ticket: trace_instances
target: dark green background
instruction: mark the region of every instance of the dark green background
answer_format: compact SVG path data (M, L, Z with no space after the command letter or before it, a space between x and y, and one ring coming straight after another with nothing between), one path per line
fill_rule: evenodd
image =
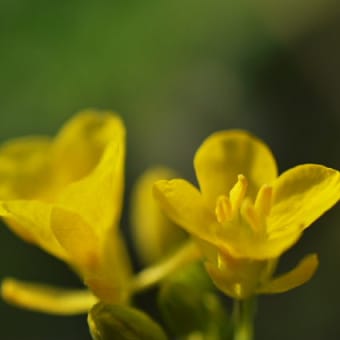
M268 0L174 0L76 1L0 0L0 140L30 134L53 134L67 118L80 109L92 107L115 110L121 114L127 126L128 140L126 199L122 225L128 229L128 196L135 179L144 169L155 164L164 164L174 168L193 181L192 159L194 152L206 136L219 129L240 128L248 129L265 140L275 152L281 171L300 163L313 162L339 168L340 92L340 6L329 0L272 1ZM336 207L308 230L297 247L284 256L282 268L288 269L307 252L319 252L321 265L315 278L305 286L285 294L260 298L257 326L258 339L336 339L340 331L339 319L340 303L340 210ZM0 277L8 276L69 286L79 286L78 280L63 264L18 239L4 227L0 229ZM85 316L74 318L53 317L17 309L0 302L0 339L89 339Z

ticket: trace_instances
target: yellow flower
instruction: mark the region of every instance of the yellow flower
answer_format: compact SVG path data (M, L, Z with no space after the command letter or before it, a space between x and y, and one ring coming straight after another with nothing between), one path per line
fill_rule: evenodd
M46 137L30 137L9 141L0 148L0 214L13 232L23 239L36 245L70 265L80 276L91 291L69 291L6 279L2 286L2 295L8 301L30 308L53 313L69 314L86 311L98 299L110 303L123 301L126 297L125 287L130 274L130 266L118 227L122 202L124 161L125 157L125 128L119 117L108 112L84 111L72 118L53 139Z
M142 263L149 264L154 263L172 252L185 238L185 234L182 229L175 225L161 210L159 206L153 197L152 192L153 183L161 179L167 179L173 177L175 173L171 170L163 167L157 167L146 170L138 180L133 190L131 202L131 215L132 235L138 256Z
M285 172L278 177L276 163L269 148L257 138L241 130L217 132L206 139L195 155L194 164L200 190L184 180L180 179L158 181L154 187L154 194L163 209L171 219L190 233L199 244L206 259L206 267L213 281L226 294L237 299L243 299L258 293L277 293L286 291L302 284L311 278L317 268L318 260L315 254L306 256L294 270L275 278L272 277L280 256L297 241L307 227L339 201L340 195L340 175L338 171L317 164L308 164L297 166Z

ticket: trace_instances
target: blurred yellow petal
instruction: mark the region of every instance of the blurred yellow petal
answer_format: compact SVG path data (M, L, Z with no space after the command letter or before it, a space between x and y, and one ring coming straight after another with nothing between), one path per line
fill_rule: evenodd
M259 293L273 294L278 293L282 293L297 287L305 283L311 279L315 272L318 266L318 259L316 254L310 254L303 258L294 269L263 284L257 291Z
M113 227L109 230L104 231L101 235L101 239L98 238L93 228L89 225L77 214L60 207L54 207L51 214L51 227L57 239L67 252L73 265L81 275L83 281L93 292L99 299L108 303L119 303L127 300L127 282L131 275L131 266L125 246L124 240L120 237L119 231Z
M158 181L154 184L154 195L164 212L177 224L184 228L188 232L206 241L215 241L214 235L216 231L215 228L219 226L214 215L206 206L202 196L196 188L187 181L178 179L168 181L164 180Z
M60 205L64 206L80 215L89 225L93 227L93 230L100 238L102 233L118 223L121 211L124 179L123 176L125 154L124 145L124 139L118 138L112 142L107 146L98 166L86 177L79 181L70 184L62 193L57 201Z
M306 164L295 167L283 173L273 184L273 207L267 222L269 227L268 231L275 236L285 229L298 229L302 230L307 227L339 201L340 197L340 173L336 170L319 165L311 164Z
M20 237L26 241L36 244L49 253L63 260L67 261L68 257L65 251L56 239L50 227L50 218L52 206L50 204L38 201L30 200L32 201L16 201L0 202L0 215L4 218L10 229Z
M87 271L92 270L99 266L99 260L100 244L97 236L92 228L77 214L71 211L56 206L52 208L51 215L51 229L59 243L65 250L69 256L72 262L83 274Z
M109 112L104 112L91 110L87 110L79 113L67 122L55 138L53 145L52 153L54 165L58 170L58 176L62 184L68 183L86 176L98 163L107 144L116 139L123 139L125 134L125 130L121 119L117 116Z
M132 274L132 267L126 243L119 230L113 228L107 231L105 241L102 247L102 254L100 266L97 270L87 274L84 278L84 281L99 298L107 303L125 303L129 298L130 292L128 291L128 287Z
M162 179L166 180L175 177L174 171L162 167L158 167L147 170L138 180L135 186L132 194L131 207L131 213L132 235L139 257L143 263L149 264L161 258L172 250L184 239L185 233L169 219L161 210L158 204L155 200L152 193L152 187L155 182Z
M41 312L60 315L71 315L85 313L98 301L90 291L82 289L76 290L63 289L46 285L20 281L7 278L2 283L1 290L2 298L8 303L25 308Z
M248 133L240 130L230 130L217 132L208 137L199 148L195 154L194 163L196 174L202 194L207 200L211 208L215 207L217 196L227 194L236 182L239 174L244 175L249 182L248 189L248 193L253 199L262 184L269 183L277 177L277 169L275 160L269 148L260 140Z
M45 186L50 184L50 179L51 169L49 163L48 155L50 150L51 142L48 137L28 137L11 140L7 142L0 147L0 200L19 199L27 199L36 197L42 194L45 190Z

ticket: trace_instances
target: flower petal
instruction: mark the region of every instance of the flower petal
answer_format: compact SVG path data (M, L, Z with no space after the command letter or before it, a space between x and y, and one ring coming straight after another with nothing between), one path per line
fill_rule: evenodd
M66 184L79 179L88 174L98 163L107 144L116 139L124 139L125 131L123 124L119 117L109 112L104 112L88 110L89 111L82 111L65 124L56 137L53 146L52 153L54 165L58 170L57 176L62 184Z
M79 181L73 183L66 187L57 201L62 206L77 213L93 230L97 237L102 238L102 234L112 227L117 225L120 215L122 202L123 188L123 184L124 157L125 153L124 146L124 139L118 138L108 145L97 167L86 177Z
M135 186L132 194L131 207L131 222L133 230L132 234L136 248L141 259L145 263L152 263L167 254L177 246L184 239L185 235L182 230L166 217L155 200L152 194L152 186L157 180L175 178L174 171L162 167L158 167L147 170L138 180Z
M340 173L336 170L319 165L311 164L296 166L282 174L273 184L273 208L267 221L269 230L273 234L279 233L283 230L290 229L298 229L302 230L306 228L329 209L338 202L340 195Z
M85 289L73 290L63 289L46 285L20 281L8 278L2 282L1 291L3 299L9 303L25 308L41 312L60 315L71 315L85 313L98 301L90 291Z
M63 260L67 261L68 257L65 251L56 239L50 227L50 223L51 205L43 202L31 200L32 201L16 201L0 202L0 214L5 220L8 226L13 232L26 241L33 243L39 246L49 253Z
M37 197L42 192L43 188L51 179L50 173L51 169L48 163L48 159L51 143L49 138L45 137L27 137L12 140L7 142L0 147L0 200L19 199L24 199Z
M119 230L112 228L104 232L101 239L98 238L92 226L90 226L78 215L61 207L56 206L52 208L51 217L51 227L57 239L67 252L70 258L70 262L77 270L85 283L99 299L108 303L117 303L127 300L127 283L131 275L131 266L125 246L124 240L119 236Z
M247 258L255 260L262 260L271 259L279 256L296 243L303 233L298 230L288 230L277 235L272 235L268 238L250 232L252 231L242 228L227 228L217 231L216 236L216 242L211 242L219 247L219 248L224 249L233 257L238 259Z
M229 297L236 299L244 298L243 293L239 287L241 286L230 277L227 277L223 272L218 269L218 267L209 262L206 262L205 265L206 270L216 287Z
M100 243L92 227L87 224L78 214L58 206L53 206L51 213L51 228L56 238L60 244L65 250L69 256L71 262L84 274L84 272L95 269L99 264Z
M270 267L273 265L273 261L259 261L249 258L240 259L234 258L227 253L219 250L216 254L216 258L212 261L206 261L205 265L208 272L215 285L226 294L237 299L243 299L253 295L257 286L259 279L265 275L270 271Z
M318 259L316 254L311 254L304 257L298 264L294 269L282 275L271 280L260 287L257 291L259 293L273 294L278 293L282 293L297 287L305 283L311 279L315 272L318 266Z
M182 227L191 234L207 241L214 241L215 227L219 227L213 214L207 207L202 197L197 189L187 181L180 179L175 179L168 181L164 180L158 181L154 184L154 194L165 214L177 224Z
M213 134L205 140L196 153L194 160L194 165L199 184L203 195L207 200L211 208L215 207L217 196L228 194L232 187L237 181L237 175L242 174L248 179L248 195L254 198L261 185L272 182L277 177L277 169L275 160L269 148L260 140L246 132L239 130L232 130L228 131L221 131Z
M132 268L125 241L119 230L112 228L107 234L103 245L102 246L102 253L100 265L101 266L94 271L85 275L84 281L99 298L102 301L113 304L114 303L126 303L130 297L129 286L132 275Z

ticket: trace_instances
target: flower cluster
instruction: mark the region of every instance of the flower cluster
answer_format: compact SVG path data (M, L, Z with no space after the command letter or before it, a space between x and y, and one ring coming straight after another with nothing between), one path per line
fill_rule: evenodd
M312 277L318 265L317 254L307 255L293 270L278 276L274 275L281 255L297 242L305 229L340 200L340 173L336 170L315 164L299 165L278 175L276 162L269 148L255 136L240 130L220 131L209 136L198 149L194 158L194 163L199 189L183 179L174 179L174 171L164 168L153 168L140 178L133 193L132 202L132 235L138 255L147 268L137 274L133 273L127 248L119 226L123 200L125 145L125 126L118 116L109 112L85 111L73 117L54 138L40 136L15 139L0 146L0 215L11 230L24 241L32 243L65 262L78 274L86 288L77 290L65 289L7 278L3 280L1 292L4 299L11 303L34 310L57 314L74 314L90 311L89 324L94 339L106 339L104 334L110 326L116 332L124 332L111 325L107 328L107 312L112 318L125 317L145 324L162 338L164 333L155 323L128 308L132 295L173 276L177 269L184 268L191 262L203 262L207 274L218 289L236 301L244 301L259 294L284 292L301 285Z

